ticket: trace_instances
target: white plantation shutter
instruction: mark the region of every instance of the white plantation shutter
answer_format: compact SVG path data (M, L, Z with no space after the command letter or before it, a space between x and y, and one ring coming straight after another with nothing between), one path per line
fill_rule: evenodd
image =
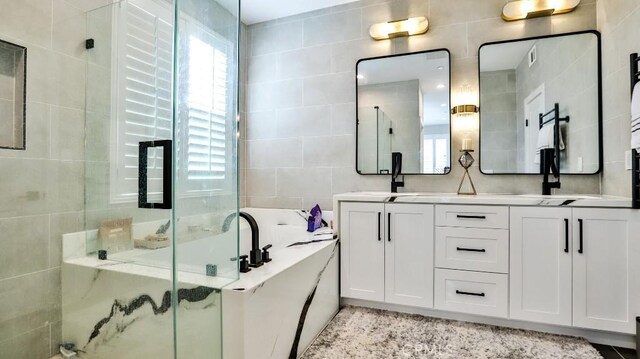
M115 133L115 158L111 159L112 167L111 196L113 202L128 202L137 200L138 188L138 154L139 142L172 138L172 64L173 28L171 22L171 9L149 0L131 0L120 3L116 16L117 46L116 74L114 87L117 100L114 111L117 117ZM162 150L150 149L148 161L148 192L151 199L159 198L162 188Z
M228 57L226 51L221 50L222 46L215 46L216 40L213 36L202 36L205 40L192 35L188 40L189 68L188 105L188 121L187 176L189 180L221 180L225 178L226 164L226 124L228 109Z
M173 44L172 9L161 2L150 0L130 0L121 2L115 18L114 27L117 32L118 49L114 82L117 100L113 111L117 116L112 133L112 151L111 170L111 202L130 202L138 200L138 142L172 138L172 98ZM224 180L229 157L227 131L228 115L233 113L229 97L234 93L230 66L233 47L231 43L191 21L182 19L182 34L188 34L181 40L181 63L188 63L188 70L180 85L181 96L180 107L181 120L177 136L175 161L180 171L179 182L187 185L180 187L181 192L221 189L220 180ZM148 191L150 200L159 200L162 187L162 151L150 149L148 164Z

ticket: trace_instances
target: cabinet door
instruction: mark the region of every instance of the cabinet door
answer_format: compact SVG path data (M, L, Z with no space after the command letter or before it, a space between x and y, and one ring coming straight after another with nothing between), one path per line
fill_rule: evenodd
M342 297L384 302L384 243L383 239L384 227L384 203L344 203L341 205L340 218L341 264L341 293Z
M638 306L640 301L639 292L640 284L637 267L640 257L638 246L640 239L640 211L613 209L574 209L573 215L574 221L573 275L574 279L573 296L573 324L577 327L628 333L635 333L635 316L640 315Z
M562 325L571 325L572 305L572 272L571 233L571 208L518 208L512 207L510 211L510 318L515 319Z
M430 308L433 306L433 279L434 257L434 207L430 205L406 204L385 204L387 229L385 233L385 302L390 303Z

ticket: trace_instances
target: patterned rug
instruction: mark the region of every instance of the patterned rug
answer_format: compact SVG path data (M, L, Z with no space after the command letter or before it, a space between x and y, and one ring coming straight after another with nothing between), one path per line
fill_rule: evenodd
M363 359L418 358L441 359L524 359L535 358L602 359L601 355L583 338L555 335L537 332L470 323L357 307L348 306L343 308L303 355L303 359L333 359L352 358Z

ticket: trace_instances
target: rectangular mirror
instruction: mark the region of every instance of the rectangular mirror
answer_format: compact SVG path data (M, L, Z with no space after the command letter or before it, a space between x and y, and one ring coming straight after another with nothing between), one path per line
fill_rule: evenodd
M602 160L600 35L594 31L581 32L485 44L479 50L480 106L480 168L483 174L542 174L540 154L542 149L551 148L555 154L553 162L560 164L560 174L595 174L600 171Z
M0 148L23 150L25 149L25 98L26 76L26 48L21 46L0 40Z
M450 55L447 49L358 60L356 72L357 76L357 141L356 168L359 174L390 174L392 153L402 153L402 174L445 174L449 172L451 164L450 145L451 140L450 119Z

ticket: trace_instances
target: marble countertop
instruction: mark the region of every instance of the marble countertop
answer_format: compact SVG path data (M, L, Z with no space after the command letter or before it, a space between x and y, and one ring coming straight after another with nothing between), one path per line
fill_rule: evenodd
M365 202L423 203L425 204L486 205L519 206L549 206L615 208L632 208L632 202L630 198L598 195L560 195L544 196L540 195L496 194L458 195L454 193L400 193L378 192L353 192L333 196L335 201Z

